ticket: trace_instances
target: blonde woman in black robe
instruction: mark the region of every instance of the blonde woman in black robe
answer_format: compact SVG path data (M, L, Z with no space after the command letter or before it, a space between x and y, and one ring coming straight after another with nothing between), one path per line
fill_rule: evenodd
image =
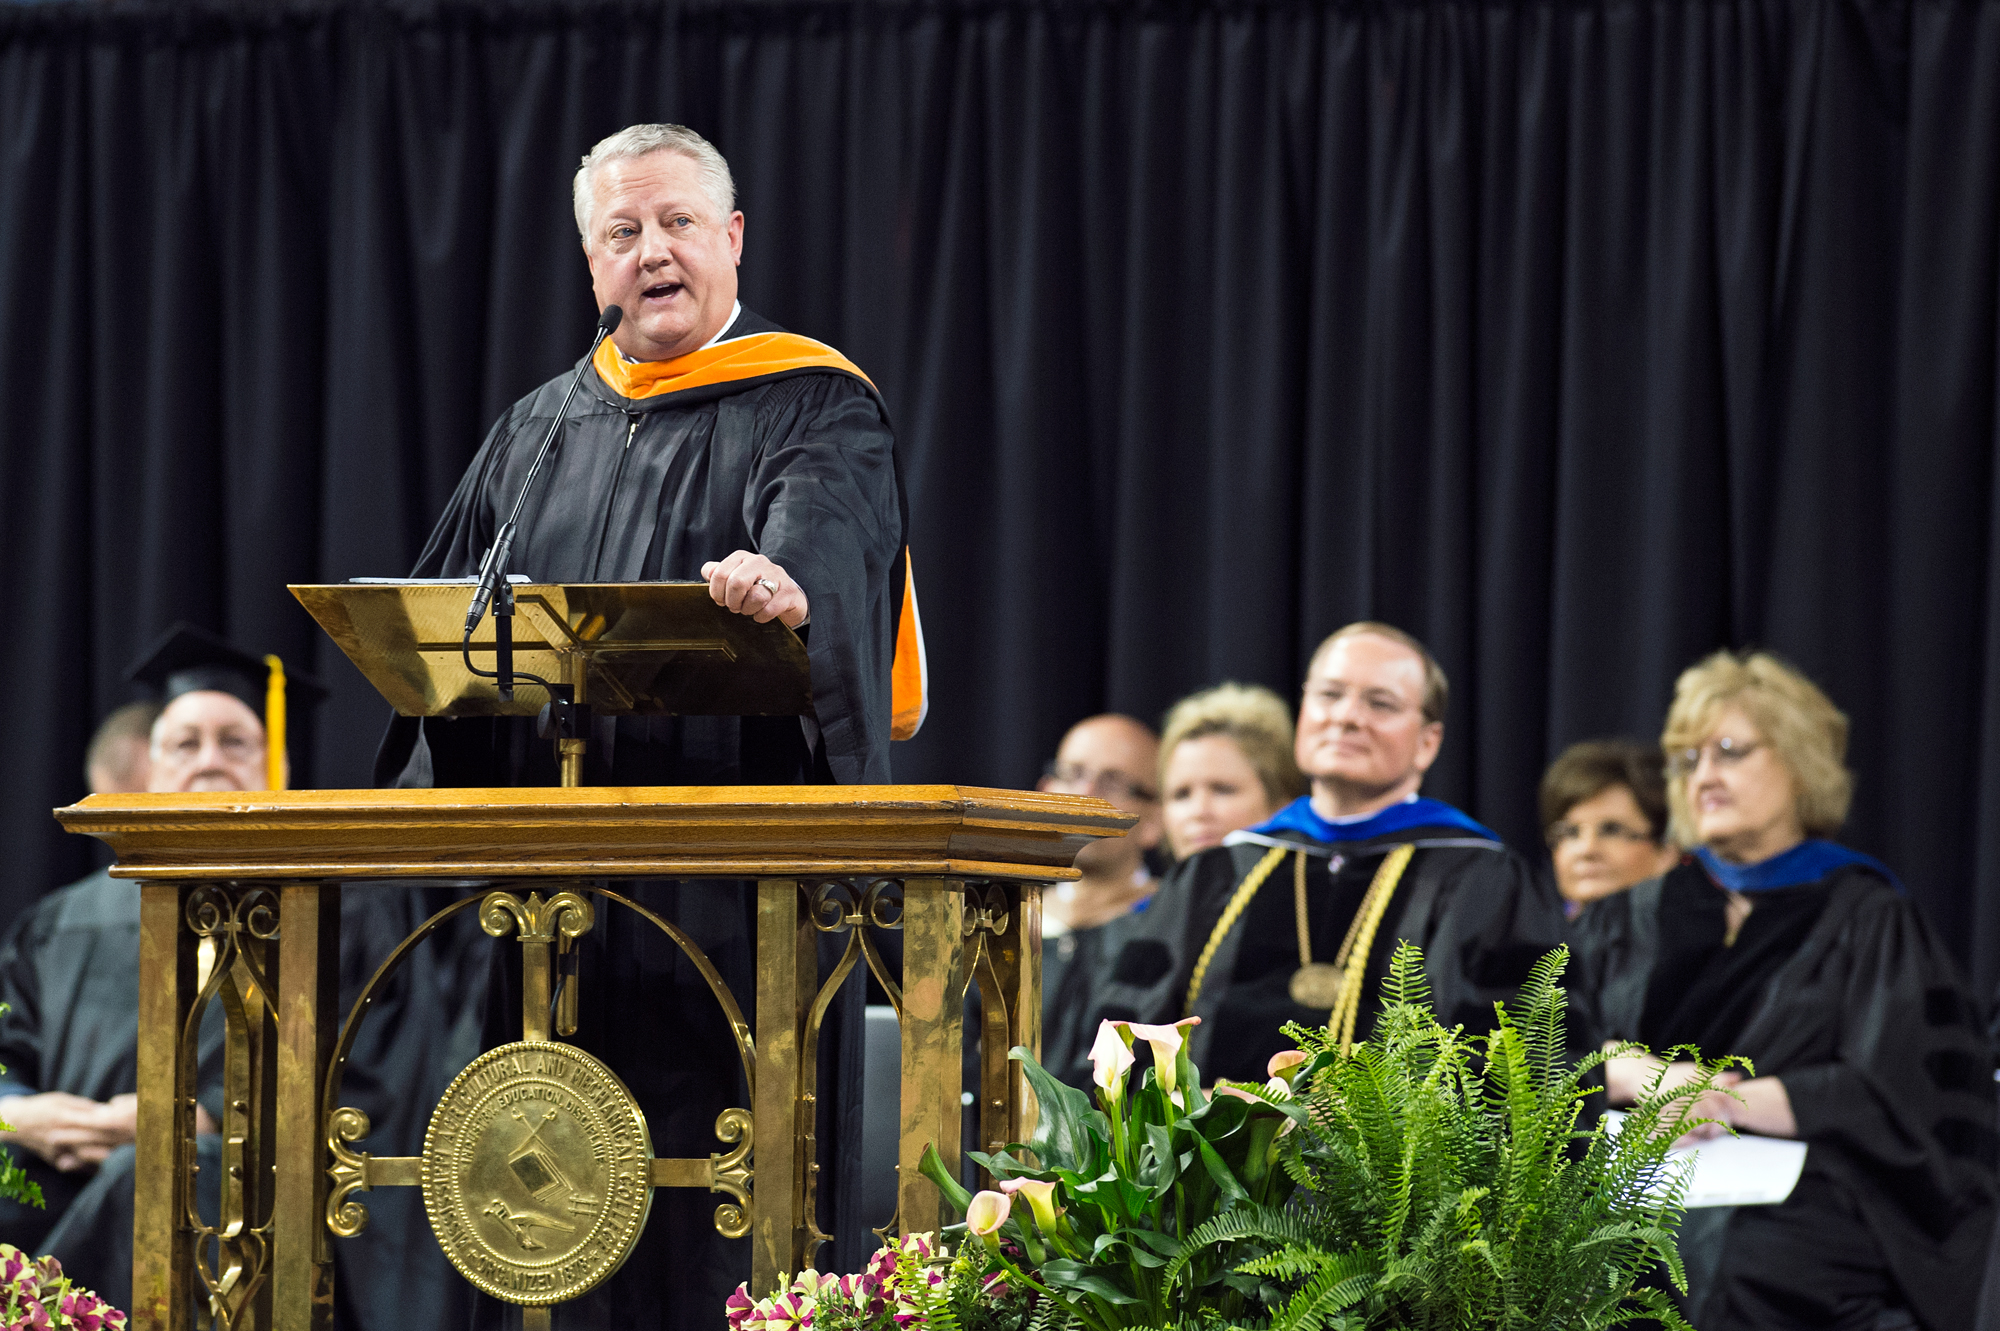
M1829 840L1845 819L1852 784L1844 763L1847 721L1816 686L1770 654L1715 654L1682 674L1664 731L1674 832L1694 853L1673 871L1594 905L1580 924L1602 1034L1664 1050L1692 1044L1706 1056L1741 1055L1755 1070L1702 1100L1699 1110L1738 1132L1807 1142L1803 1176L1782 1204L1692 1211L1681 1235L1691 1281L1688 1314L1703 1331L1881 1331L1909 1327L1946 1331L1971 1327L1995 1204L1993 1060L1971 997L1945 948L1886 866ZM1654 1060L1614 1059L1607 1069L1611 1103L1629 1102L1660 1068ZM1666 1068L1670 1084L1692 1074L1689 1062Z

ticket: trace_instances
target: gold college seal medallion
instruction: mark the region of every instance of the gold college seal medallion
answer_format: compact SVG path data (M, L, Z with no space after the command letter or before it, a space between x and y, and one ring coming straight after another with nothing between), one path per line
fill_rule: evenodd
M1345 972L1341 967L1324 963L1307 963L1294 972L1288 986L1292 1000L1302 1006L1317 1009L1331 1009L1337 1004L1344 984Z
M607 1067L574 1046L524 1040L488 1051L465 1068L446 1090L430 1118L420 1176L426 1212L440 1245L456 1269L481 1291L519 1305L547 1305L574 1299L612 1275L632 1251L646 1223L652 1197L649 1136L643 1115L629 1091Z

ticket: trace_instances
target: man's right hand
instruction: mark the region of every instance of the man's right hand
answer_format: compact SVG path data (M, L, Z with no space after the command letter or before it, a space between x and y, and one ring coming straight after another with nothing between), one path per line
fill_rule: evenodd
M62 1092L46 1092L0 1100L0 1119L15 1129L3 1138L20 1143L64 1173L98 1165L117 1147L136 1139L136 1095L120 1095L105 1103Z

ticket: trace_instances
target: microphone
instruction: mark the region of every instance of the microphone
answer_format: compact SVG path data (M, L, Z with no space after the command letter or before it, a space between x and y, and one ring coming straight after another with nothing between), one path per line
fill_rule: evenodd
M504 578L519 515L541 469L557 440L567 410L601 342L616 329L622 320L622 307L614 304L603 309L589 352L579 366L523 483L508 517L485 555L465 622L465 633L468 638L487 612L498 587Z

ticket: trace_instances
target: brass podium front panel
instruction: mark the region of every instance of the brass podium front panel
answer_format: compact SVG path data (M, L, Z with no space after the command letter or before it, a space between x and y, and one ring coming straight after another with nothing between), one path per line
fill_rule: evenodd
M898 1208L881 1232L933 1229L953 1218L915 1165L927 1143L955 1162L960 1151L962 996L976 984L986 1012L977 1122L987 1150L1030 1133L1034 1106L1008 1047L1039 1048L1040 886L1072 877L1075 851L1095 837L1121 834L1133 819L1093 798L949 787L723 788L347 791L96 796L57 813L67 828L103 838L119 857L113 875L142 880L140 1095L134 1325L169 1331L194 1326L197 1299L219 1327L331 1328L333 1242L366 1224L365 1193L378 1186L421 1186L441 1197L440 1237L462 1270L492 1272L488 1291L522 1304L530 1326L548 1326L547 1307L615 1271L625 1228L586 1228L572 1202L598 1217L614 1184L627 1221L659 1185L718 1193L717 1229L752 1238L752 1290L768 1292L830 1239L814 1222L821 1144L813 1139L816 1051L822 1016L863 965L877 973L897 1010L903 1042ZM751 1103L723 1114L707 1159L653 1159L639 1119L608 1110L587 1124L532 1086L552 1065L587 1081L586 1055L560 1043L572 1011L554 990L572 939L605 910L632 911L670 935L704 973L736 1036ZM372 992L446 916L476 907L487 932L523 949L523 1043L444 1097L425 1157L372 1157L365 1115L339 1105L340 1069ZM335 1009L340 880L494 878L494 891L447 907L391 954L342 1027ZM749 879L758 884L756 1029L691 939L610 887L618 878ZM226 1191L222 1226L204 1226L192 1207L194 1050L184 1038L213 1000L227 1015L227 1150L245 1184ZM898 927L906 933L902 985L887 974L871 934ZM624 1143L621 1172L590 1174L578 1152L597 1139ZM820 933L846 937L841 961L823 978L814 962ZM558 1109L543 1141L511 1112L534 1102ZM523 1078L504 1113L482 1098L494 1079Z

